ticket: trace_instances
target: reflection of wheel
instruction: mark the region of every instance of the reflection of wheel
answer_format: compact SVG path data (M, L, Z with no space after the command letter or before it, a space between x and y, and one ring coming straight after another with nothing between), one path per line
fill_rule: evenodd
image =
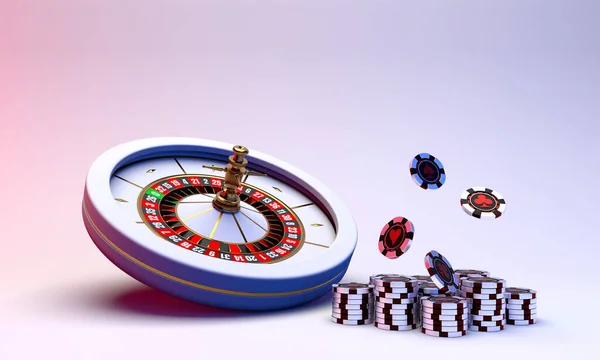
M357 230L351 214L336 196L322 184L304 172L270 156L252 151L247 157L247 171L236 191L225 175L231 170L224 170L233 146L212 141L183 138L159 138L135 141L118 146L101 155L92 165L87 178L83 203L83 219L89 234L100 250L116 265L131 276L152 287L188 300L209 305L237 309L268 310L295 306L317 298L330 290L332 284L340 280L347 269L357 241ZM239 211L223 211L213 203L214 197L224 194L227 183L239 201Z

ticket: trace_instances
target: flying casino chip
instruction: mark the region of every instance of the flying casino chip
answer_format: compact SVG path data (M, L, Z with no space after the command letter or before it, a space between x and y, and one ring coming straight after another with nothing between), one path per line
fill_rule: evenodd
M442 292L446 292L455 293L459 288L459 279L452 268L452 266L446 258L436 251L432 250L425 255L425 266L433 281L440 290Z
M396 259L398 258L408 251L412 243L414 235L414 226L412 222L402 217L395 217L386 224L381 231L378 246L382 255L390 259Z
M462 193L460 203L462 208L465 212L473 217L480 219L495 219L500 217L505 211L506 207L506 203L502 195L495 191L484 187L475 187L468 189Z
M121 270L148 286L190 301L217 307L244 310L273 310L301 305L324 295L344 276L357 243L357 229L350 212L327 187L307 173L271 156L249 150L245 147L206 140L187 138L154 138L134 141L120 145L105 152L92 164L86 179L82 208L84 223L91 238L102 253Z
M413 179L418 186L425 190L433 190L438 189L445 183L446 177L445 170L439 159L427 153L421 153L414 157L409 164L410 174Z

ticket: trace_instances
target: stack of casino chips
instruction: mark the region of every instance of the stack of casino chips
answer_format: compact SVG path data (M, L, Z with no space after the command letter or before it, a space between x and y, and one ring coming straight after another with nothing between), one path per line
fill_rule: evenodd
M506 280L497 278L480 276L482 277L468 277L462 279L460 289L458 295L469 299L470 317L469 330L483 332L496 332L504 330L506 322L506 310L504 296Z
M417 304L416 313L419 314L419 310L418 307L420 299L420 298L422 294L420 286L425 283L432 283L431 277L428 275L412 275L410 277L416 280L418 284L419 289L418 290Z
M374 285L351 282L345 283L333 284L332 317L332 322L345 325L364 325L373 323L373 293Z
M444 293L440 291L440 290L435 283L431 282L425 282L420 284L419 283L419 288L418 293L421 298L428 297L434 295L444 295Z
M403 276L399 274L378 274L376 275L371 275L370 278L370 283L371 285L375 285L374 281L375 279L376 278L392 276Z
M456 269L458 270L454 270L455 274L458 276L459 280L459 285L463 278L472 277L487 277L491 274L487 271L482 270L464 269Z
M519 326L535 324L536 323L537 309L537 290L523 288L509 287L505 289L506 311L507 318L506 323L510 325L517 325Z
M420 284L428 282L432 282L431 277L432 276L426 275L411 275L413 276L409 276L414 279Z
M402 275L396 276L378 276L373 279L375 296L375 319L374 326L382 330L399 331L403 331L412 330L417 328L417 317L415 311L415 305L417 297L418 287L418 282L416 279Z
M427 282L423 282L419 284L418 295L416 305L416 312L419 323L422 323L422 301L423 299L433 295L443 295L443 294L434 282L431 281Z
M469 324L468 303L467 299L458 296L442 295L434 295L422 299L422 315L421 332L429 336L453 338L467 335Z

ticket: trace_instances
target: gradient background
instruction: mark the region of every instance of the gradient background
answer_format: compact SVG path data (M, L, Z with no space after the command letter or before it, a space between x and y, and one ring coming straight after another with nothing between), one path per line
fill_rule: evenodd
M485 352L485 358L579 358L596 346L597 325L587 313L599 292L596 272L598 180L600 86L599 1L206 1L92 0L15 1L0 2L0 94L2 205L2 234L0 238L0 359L30 359L59 354L63 359L216 357L226 359L326 358L352 356L411 356L431 351L463 357ZM449 258L455 268L479 268L506 279L510 285L537 288L539 297L538 325L510 328L498 334L472 333L461 339L436 339L416 332L385 332L371 326L347 327L330 323L329 297L301 309L262 315L238 313L189 304L148 289L123 274L96 250L81 221L80 205L87 169L101 152L124 141L153 136L195 136L244 145L278 157L311 173L333 189L347 204L356 218L360 240L346 280L366 281L370 274L384 272L424 274L423 255L434 248ZM498 220L483 222L465 215L458 204L461 191L472 186L489 186L507 198L507 214ZM376 238L383 224L398 214L415 222L415 240L409 253L394 262L377 253ZM429 152L441 158L449 174L445 187L426 193L414 185L407 171L408 161L419 152ZM358 193L351 177L369 175L373 184L371 191Z

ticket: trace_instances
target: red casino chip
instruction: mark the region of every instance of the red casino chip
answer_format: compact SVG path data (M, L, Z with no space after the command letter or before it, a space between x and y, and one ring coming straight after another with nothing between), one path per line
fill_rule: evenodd
M396 259L398 258L408 251L412 243L414 235L414 224L407 219L402 217L395 217L384 226L380 234L378 246L381 254L390 259Z

